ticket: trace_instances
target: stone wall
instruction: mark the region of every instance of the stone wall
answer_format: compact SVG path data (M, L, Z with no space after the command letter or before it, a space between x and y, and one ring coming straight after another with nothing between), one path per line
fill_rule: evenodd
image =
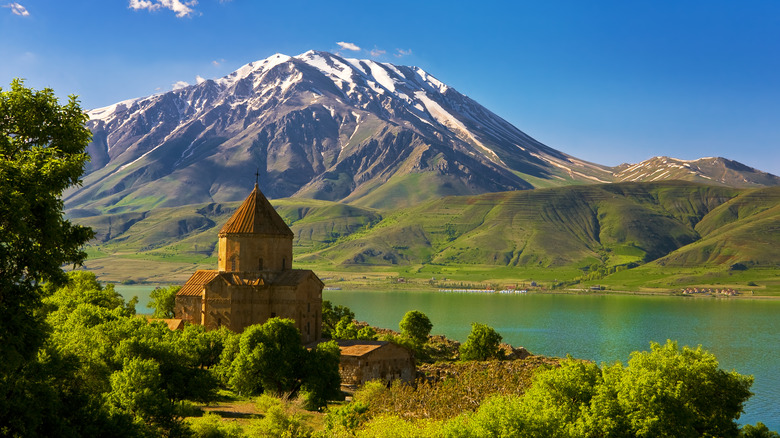
M400 380L406 382L412 382L416 377L416 368L412 353L404 348L392 343L382 343L384 344L360 356L342 354L340 364L340 373L342 380L342 386L355 388L371 380L380 380L388 383L394 380Z
M292 263L292 237L280 236L270 236L251 234L243 235L232 234L219 237L218 262L218 270L223 272L244 271L278 271L291 269Z

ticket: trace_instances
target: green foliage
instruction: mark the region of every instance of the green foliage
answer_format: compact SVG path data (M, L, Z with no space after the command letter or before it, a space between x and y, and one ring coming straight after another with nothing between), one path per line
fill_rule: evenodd
M357 400L342 406L328 409L325 419L325 429L329 436L336 436L349 435L358 428L370 418L368 404L359 400Z
M257 437L278 438L299 438L310 437L313 431L306 421L306 416L295 412L294 408L289 402L273 397L266 395L262 395L257 405L264 411L264 417L260 420L252 422L248 428L249 436Z
M472 437L512 437L529 436L528 427L523 417L516 414L523 411L522 399L515 395L496 395L486 399L475 413L467 418L468 420L455 436Z
M94 273L87 271L78 270L67 273L67 282L59 288L53 283L47 283L42 286L45 296L43 302L48 321L52 325L56 327L66 320L71 313L81 304L87 304L110 310L118 308L128 315L135 315L135 306L136 299L127 304L120 294L116 292L112 283L104 286L99 283Z
M504 359L504 352L500 348L502 336L491 327L480 323L472 323L472 328L466 342L460 348L461 360L477 360L500 359Z
M222 342L222 351L219 357L219 362L210 370L212 374L220 383L224 387L230 387L230 380L233 374L233 363L240 351L240 346L241 334L237 334L225 329L225 336Z
M662 346L653 342L650 352L634 352L625 368L620 363L602 368L593 364L567 359L561 367L540 374L524 397L522 409L515 411L534 436L555 436L568 437L593 436L660 437L738 436L736 421L748 397L752 378L720 370L714 356L702 350L685 347L679 349L676 343L670 341Z
M45 282L62 284L67 280L61 268L64 264L80 264L87 255L79 248L92 237L92 231L63 219L63 204L60 197L64 190L78 183L89 158L85 150L92 134L84 125L87 118L73 95L65 105L60 105L51 88L38 91L26 88L21 80L15 79L7 92L0 89L0 359L0 422L3 434L33 436L45 433L46 423L63 425L63 434L68 434L68 423L76 429L74 416L63 412L64 395L56 389L45 389L51 376L46 373L60 371L41 364L37 356L47 337L41 309L43 293L40 285Z
M388 387L381 381L368 382L354 394L353 400L370 407L370 416L397 414L405 419L424 418L443 420L454 418L462 413L476 411L484 400L494 395L522 395L529 386L535 370L541 367L547 367L556 362L537 357L514 361L460 362L438 363L424 366L420 369L429 377L412 385L395 382Z
M401 335L411 340L416 345L421 346L426 343L427 340L433 325L428 317L422 312L415 310L406 313L399 324Z
M181 286L171 286L167 288L155 288L150 294L150 301L147 305L148 308L154 309L153 316L155 318L174 318L174 310L176 293L181 289Z
M378 336L376 330L372 326L366 325L359 329L357 335L357 339L364 340L376 340Z
M194 362L198 367L203 368L210 369L220 364L223 353L228 344L232 342L233 338L237 339L239 335L222 326L215 330L208 331L201 325L187 324L181 332L181 342L178 344L188 351L179 351L193 358Z
M603 386L601 371L597 365L569 358L561 363L561 367L541 373L535 378L531 387L524 397L522 409L504 413L518 418L509 419L519 424L525 424L527 428L533 432L532 436L551 436L572 437L585 435L587 429L583 423L587 417L582 414L583 406L588 406L592 399ZM605 412L607 418L612 420L612 412Z
M735 436L737 431L734 420L739 417L745 401L752 395L749 390L754 378L720 370L716 358L699 347L695 350L684 346L681 351L675 342L670 341L662 346L653 342L650 352L634 352L625 369L617 366L605 369L605 382L615 385L616 397L612 399L612 394L600 394L599 403L617 404L638 436L701 436L707 434L714 436Z
M363 426L355 435L357 438L395 438L399 437L410 438L438 438L444 436L451 436L442 430L444 422L427 419L411 421L392 415L380 415L369 420Z
M39 319L33 314L40 305L41 295L40 284L44 282L62 283L66 280L60 266L67 263L80 264L87 255L79 249L93 234L87 227L75 226L63 218L61 194L68 187L79 183L85 164L90 157L84 152L92 134L84 125L87 119L74 96L70 96L68 104L60 105L51 88L38 91L26 88L21 80L15 79L9 91L0 91L0 273L0 358L0 378L16 370L26 362L33 359L44 338ZM5 398L0 386L0 399Z
M302 377L306 350L301 344L300 334L296 328L294 320L278 318L271 318L265 324L249 326L241 335L239 351L233 363L233 371L230 381L230 386L240 393L248 395L259 394L266 390L281 394L299 389L300 381Z
M188 418L186 421L195 438L242 438L245 436L243 428L236 422L224 422L219 415L212 413L205 413L201 418Z
M279 395L299 392L308 409L317 409L325 405L326 400L340 398L340 382L339 367L340 351L338 345L333 341L321 343L310 351L301 345L300 335L291 319L271 318L266 323L248 327L238 338L228 335L221 339L222 350L219 363L215 363L214 374L222 381L238 392L247 395L260 394L265 391Z
M106 399L110 410L130 414L141 426L149 425L158 427L162 430L180 429L180 424L174 418L174 404L166 397L166 393L163 389L163 378L160 371L160 366L156 361L149 359L132 358L125 361L121 370L114 373L110 376L111 391Z
M339 305L333 306L329 300L322 300L322 336L325 338L333 338L338 324L345 318L350 322L355 319L355 314L347 306ZM349 340L354 338L345 338Z
M306 393L305 405L306 409L314 410L322 407L326 405L326 400L335 400L341 396L340 386L341 380L339 372L340 354L340 350L338 344L334 341L329 341L318 344L315 348L308 352L303 388Z
M332 337L335 339L358 339L358 333L359 329L352 319L348 316L344 316L338 323L332 333Z
M47 285L49 295L46 299L47 320L53 328L47 349L47 363L58 363L55 388L62 399L72 401L64 417L77 417L79 422L72 426L84 436L180 435L186 430L180 420L183 400L207 402L215 398L216 381L205 367L211 366L219 354L211 350L219 350L220 331L211 332L190 328L180 331L172 331L163 323L151 323L134 315L133 309L123 302L109 285L102 289L91 274L76 271L68 274L71 281L62 288L54 289Z
M780 434L774 431L770 431L768 427L759 421L755 426L749 424L742 427L739 437L744 438L780 438Z
M432 375L452 374L437 382L421 381L416 387L395 384L389 388L371 383L356 393L353 402L329 413L334 430L341 430L341 436L348 436L344 430L355 436L390 436L392 430L403 431L411 436L426 436L432 428L439 431L437 436L472 438L493 437L697 437L778 436L762 425L743 427L740 432L735 423L748 397L752 378L721 370L713 356L699 348L680 347L670 341L663 346L653 343L649 352L633 352L627 366L618 363L603 367L569 358L550 368L544 362L529 385L532 368L526 367L528 360L459 363L456 368L427 369ZM512 381L514 376L525 374L525 381Z

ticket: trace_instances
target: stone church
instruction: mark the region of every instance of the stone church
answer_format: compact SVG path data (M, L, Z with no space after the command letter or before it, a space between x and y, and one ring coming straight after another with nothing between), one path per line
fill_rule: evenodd
M224 326L236 332L241 332L250 325L263 323L271 317L293 318L300 332L304 345L321 339L322 312L321 308L323 283L313 271L292 269L293 243L293 233L255 184L254 190L227 222L218 234L218 270L197 270L176 294L175 316L189 323L204 325L208 330Z

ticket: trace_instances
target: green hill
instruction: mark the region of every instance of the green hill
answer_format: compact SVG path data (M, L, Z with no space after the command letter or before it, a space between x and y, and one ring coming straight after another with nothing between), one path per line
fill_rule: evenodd
M442 198L404 209L379 210L332 202L307 199L284 199L271 201L294 231L296 262L325 270L388 270L420 276L453 268L463 272L491 271L502 278L528 278L524 273L545 271L553 278L585 284L615 284L619 287L639 288L643 274L661 288L705 281L713 275L733 275L747 269L780 269L780 188L738 189L675 181L671 182L587 185ZM98 234L90 249L93 254L167 261L215 263L217 232L240 203L226 203L154 209L150 211L77 218L78 223L94 227ZM670 269L695 268L703 269L707 275L672 276Z

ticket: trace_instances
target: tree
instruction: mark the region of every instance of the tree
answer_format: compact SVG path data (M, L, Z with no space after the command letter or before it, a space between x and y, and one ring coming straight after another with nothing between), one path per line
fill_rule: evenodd
M357 339L359 330L357 326L352 319L348 316L344 316L338 323L333 331L332 330L331 337L334 339Z
M523 408L518 412L529 426L530 436L551 436L570 437L593 436L634 437L699 437L703 436L736 437L740 434L735 420L740 416L744 403L750 396L751 377L721 370L714 356L700 348L678 347L676 342L668 341L664 346L652 342L650 352L633 352L627 366L618 363L600 369L597 365L568 358L558 368L539 373L523 398Z
M44 338L39 319L32 313L39 307L42 296L40 284L47 281L62 283L66 280L61 266L66 263L80 264L87 255L79 249L93 235L89 228L74 225L63 219L63 204L59 196L65 189L80 182L80 177L89 158L85 151L92 134L84 125L88 118L80 108L75 96L71 96L68 104L60 106L51 88L40 91L25 88L21 79L12 82L10 91L0 91L0 358L0 372L6 374L32 358Z
M752 376L745 376L721 370L715 356L699 347L695 349L687 347L679 348L676 342L668 341L664 346L651 342L651 352L633 352L626 368L615 366L605 369L604 381L614 386L613 391L600 393L596 403L597 407L605 406L615 407L624 414L636 436L672 436L676 437L695 436L737 436L739 430L734 420L740 417L744 402L752 395L749 389L753 381Z
M240 341L240 349L233 362L233 373L230 379L230 385L239 392L245 394L258 394L266 390L280 394L297 390L303 373L304 357L306 350L301 344L301 338L293 320L275 317L270 319L263 324L250 326L242 333Z
M308 354L306 365L306 374L303 387L308 394L306 408L312 410L325 406L327 400L332 400L338 398L341 392L340 389L341 380L339 372L340 352L338 344L334 341L327 341L319 344L313 349Z
M108 396L108 404L111 410L119 414L130 414L140 426L149 425L160 426L164 429L169 429L174 422L174 405L166 396L166 392L162 390L163 378L160 372L160 366L155 360L135 358L133 359L126 359L121 370L114 373L110 376L111 391Z
M780 438L780 434L774 431L770 431L768 427L759 421L755 426L747 424L743 426L740 432L740 438Z
M399 324L401 335L409 339L417 346L422 346L427 340L433 326L429 318L422 312L415 310L406 313Z
M322 300L322 336L325 338L329 338L333 337L337 326L342 319L347 318L350 322L355 318L355 314L346 306L339 305L335 306L328 300Z
M26 88L21 80L14 80L9 91L0 90L0 359L0 424L25 423L25 432L5 428L3 434L34 435L40 421L23 405L36 404L36 396L42 400L50 396L27 390L19 392L19 383L31 377L30 370L24 371L26 365L37 369L36 356L46 337L41 309L43 294L41 284L45 282L64 283L66 278L61 268L63 264L80 264L87 255L79 248L93 236L89 228L74 225L63 219L63 203L59 197L65 189L79 182L88 158L85 150L92 134L84 125L87 118L73 95L65 105L60 105L51 89L37 91ZM46 376L34 373L40 379L45 380Z
M472 323L472 328L466 342L460 348L461 360L476 360L503 359L504 355L500 347L502 336L491 327L487 325L479 323Z
M148 308L154 309L153 316L155 318L173 318L175 317L174 313L175 299L177 293L181 288L181 286L171 286L167 288L155 288L150 294L151 301L147 305Z

